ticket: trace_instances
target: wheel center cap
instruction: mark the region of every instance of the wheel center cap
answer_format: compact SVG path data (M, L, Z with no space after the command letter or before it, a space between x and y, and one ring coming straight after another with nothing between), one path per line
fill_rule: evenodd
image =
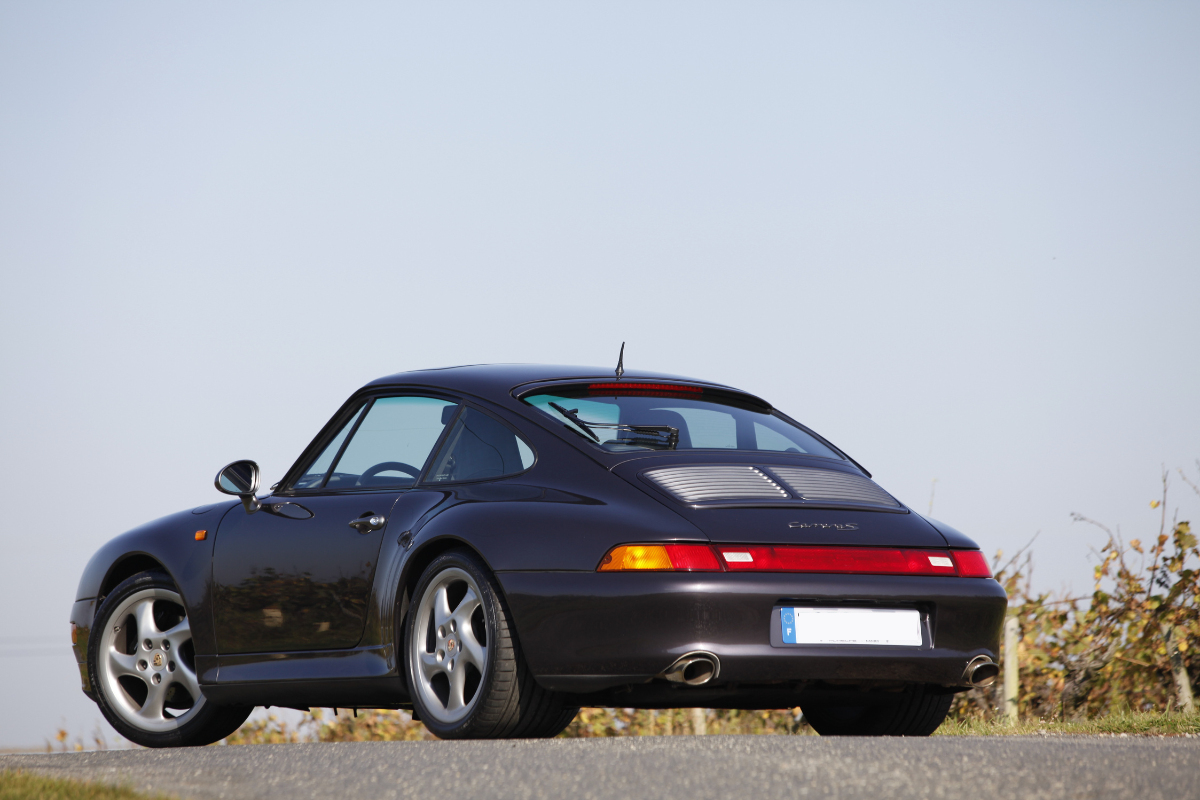
M157 651L152 654L151 663L152 667L156 670L162 669L166 663L166 659L164 655L161 651Z
M452 638L447 641L447 649L450 651L454 651L456 647L456 640Z

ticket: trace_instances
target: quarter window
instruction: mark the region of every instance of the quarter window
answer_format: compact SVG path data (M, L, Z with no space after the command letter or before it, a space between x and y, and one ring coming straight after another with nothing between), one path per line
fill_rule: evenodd
M533 465L534 457L532 449L509 427L484 413L468 407L464 409L451 430L430 471L428 481L433 482L451 482L481 480L501 477L521 472Z

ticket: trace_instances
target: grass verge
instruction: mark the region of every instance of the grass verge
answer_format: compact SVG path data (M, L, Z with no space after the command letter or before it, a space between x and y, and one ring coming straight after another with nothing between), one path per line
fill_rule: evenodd
M1054 720L1022 720L1012 726L1001 720L993 721L969 720L949 720L940 727L935 735L977 736L982 735L1081 735L1178 736L1200 736L1200 714L1127 713L1110 715L1077 722L1066 722Z
M23 771L0 770L0 800L167 800L165 795L149 795L137 792L127 787L47 777Z

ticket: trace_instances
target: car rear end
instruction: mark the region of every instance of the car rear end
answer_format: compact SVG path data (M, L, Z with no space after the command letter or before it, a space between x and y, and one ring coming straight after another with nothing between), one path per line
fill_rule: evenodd
M586 695L582 702L648 707L778 708L826 693L896 691L919 687L947 694L994 680L1007 599L976 546L960 534L946 534L896 500L832 445L755 398L728 391L645 383L554 387L530 403L553 416L619 478L643 490L687 519L699 533L694 541L619 541L586 572L506 574L504 587L523 626L521 638L531 665L544 687Z

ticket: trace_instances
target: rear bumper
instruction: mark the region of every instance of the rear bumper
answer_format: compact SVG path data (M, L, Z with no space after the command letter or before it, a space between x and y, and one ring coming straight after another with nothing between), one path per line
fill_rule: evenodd
M889 682L937 684L948 687L964 686L963 673L968 661L981 654L997 660L1007 598L1001 586L992 579L936 577L801 574L505 572L498 575L511 608L525 657L538 682L549 689L585 694L651 682L683 654L700 649L715 654L720 659L720 673L712 683L696 693L728 693L740 686L792 684L795 690L818 681L833 684ZM927 640L921 648L900 647L772 645L773 609L785 604L858 605L920 609L927 626Z

